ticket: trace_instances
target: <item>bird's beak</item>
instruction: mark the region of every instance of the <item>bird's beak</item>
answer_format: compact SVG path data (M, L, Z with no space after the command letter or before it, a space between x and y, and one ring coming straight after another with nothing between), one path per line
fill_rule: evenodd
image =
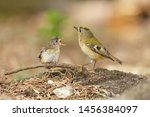
M65 46L66 45L62 42L61 38L59 41L59 45Z
M74 27L78 32L79 27L74 26Z

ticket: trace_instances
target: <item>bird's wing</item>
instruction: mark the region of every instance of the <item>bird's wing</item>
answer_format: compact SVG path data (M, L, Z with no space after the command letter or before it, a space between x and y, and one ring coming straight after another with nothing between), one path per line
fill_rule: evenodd
M107 49L101 45L89 44L87 44L87 48L88 47L94 52L101 55L102 56L112 60L113 62L114 60L112 57L112 56L109 51L105 50Z
M41 55L43 52L43 50L44 52L46 48L44 46L41 50L39 55L38 58L41 59Z

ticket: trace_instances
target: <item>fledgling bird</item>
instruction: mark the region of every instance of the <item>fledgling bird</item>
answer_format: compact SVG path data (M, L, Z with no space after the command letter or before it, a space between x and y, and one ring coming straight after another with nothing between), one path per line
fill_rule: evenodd
M94 62L93 69L95 68L96 62L103 58L107 58L113 61L115 61L119 63L120 64L122 64L122 62L118 59L112 55L111 54L101 43L101 42L98 41L90 30L91 29L89 29L85 27L75 27L75 26L73 27L77 30L78 34L79 46L80 46L82 51L91 58L91 62L87 64L84 65L86 65L90 64Z
M40 61L42 64L53 63L57 63L59 58L60 52L60 46L63 45L64 45L61 41L61 39L57 37L53 38L52 38L46 47L43 48L40 53L39 57Z

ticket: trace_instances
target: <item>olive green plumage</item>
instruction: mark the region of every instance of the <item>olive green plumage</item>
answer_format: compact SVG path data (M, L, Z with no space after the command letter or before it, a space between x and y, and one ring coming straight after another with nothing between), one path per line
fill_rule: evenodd
M113 61L115 61L119 63L120 64L122 64L122 62L118 59L110 54L110 52L101 44L99 40L97 40L93 34L90 30L91 29L89 29L85 27L73 27L77 30L78 34L79 44L80 46L82 51L91 58L91 60L95 62L94 65L94 67L92 68L94 68L97 61L103 58L107 58Z

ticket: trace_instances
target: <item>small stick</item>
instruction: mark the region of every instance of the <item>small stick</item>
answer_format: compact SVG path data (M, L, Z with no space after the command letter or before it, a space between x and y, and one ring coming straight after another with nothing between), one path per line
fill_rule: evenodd
M56 67L67 68L74 70L76 69L76 66L71 65L67 64L54 64L56 65L52 64L42 64L44 65L39 65L31 66L23 68L22 68L8 72L4 73L4 75L9 75L23 71L33 69L44 67L49 69L52 68Z
M23 68L18 69L8 72L4 73L4 75L9 75L20 72L21 71L29 70L30 69L34 69L42 67L44 67L44 65L38 65L34 66L31 66Z

